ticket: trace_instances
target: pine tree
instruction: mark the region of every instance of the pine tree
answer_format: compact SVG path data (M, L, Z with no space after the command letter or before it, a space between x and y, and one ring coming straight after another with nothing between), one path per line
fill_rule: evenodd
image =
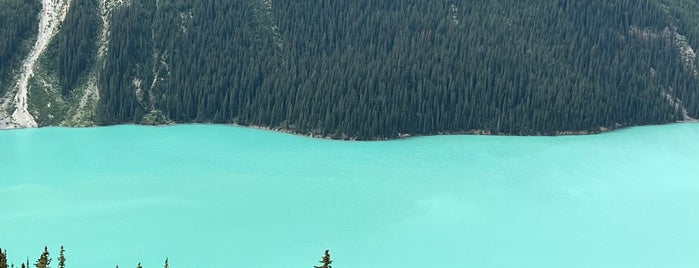
M4 252L0 247L0 268L7 268L7 256L6 249Z
M164 268L169 268L168 259L169 258L166 258L164 266Z
M61 246L60 249L58 260L58 268L65 268L65 263L66 259L64 255L64 251L65 251L63 246Z
M333 263L330 257L329 250L325 250L325 253L321 260L319 262L323 264L324 265L318 266L313 266L316 268L331 268L333 267L329 264Z
M36 262L35 265L37 268L49 268L50 266L51 259L49 256L48 248L46 246L44 250L44 251Z

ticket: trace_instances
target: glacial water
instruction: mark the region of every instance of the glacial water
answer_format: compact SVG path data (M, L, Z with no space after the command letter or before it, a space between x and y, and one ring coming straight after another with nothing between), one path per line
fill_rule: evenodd
M78 129L52 128L0 131L0 245L16 265L28 258L33 265L46 244L50 248L54 268L59 245L65 245L68 268L133 267L140 261L145 268L161 267L167 256L171 267L314 267L325 249L330 249L334 268L489 267L610 267L699 267L699 124L672 125L630 128L600 135L553 137L438 136L376 142L332 141L231 126L189 125L165 127L122 126Z

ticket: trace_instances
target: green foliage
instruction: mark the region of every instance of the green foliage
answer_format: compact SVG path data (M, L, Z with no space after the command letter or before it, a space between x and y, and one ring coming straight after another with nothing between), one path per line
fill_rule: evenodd
M35 263L35 267L38 268L46 268L50 267L51 259L49 256L48 248L46 246L44 250L44 251L40 256Z
M34 67L33 74L29 81L29 109L40 126L55 126L63 124L80 125L95 125L91 122L94 111L92 101L84 102L81 107L81 98L87 87L88 74L95 69L96 39L101 24L97 7L97 0L72 0L64 22L59 26L59 30L38 59L37 63Z
M85 74L93 59L95 52L97 35L100 25L98 4L97 0L73 0L70 5L70 9L66 16L65 21L60 32L56 37L58 42L58 52L56 56L56 68L59 79L61 90L64 96L69 95L81 76Z
M271 11L256 1L173 1L135 0L113 12L109 50L100 78L99 121L104 124L128 122L152 122L152 111L159 111L176 122L212 122L285 128L300 133L345 138L374 139L410 134L469 132L504 134L553 134L561 131L594 132L604 128L682 120L681 111L668 103L664 92L681 99L692 117L699 116L698 80L684 66L675 46L663 38L644 38L633 35L632 28L661 33L675 17L654 0L574 1L457 0L453 1L390 0L376 1L275 0ZM688 24L695 18L685 15L677 17Z
M40 268L46 268L50 267L51 259L49 255L48 247L45 247L43 252L35 263L35 267ZM332 268L331 264L333 262L330 257L329 250L325 250L324 255L319 262L323 265L319 266L313 266L316 268ZM65 251L63 246L61 246L59 252L59 257L57 258L58 264L58 268L65 268L65 264L66 260L65 255ZM0 247L0 268L8 268L7 261L7 250L3 251ZM166 258L164 264L164 268L169 268L169 258ZM29 260L27 260L27 264L23 263L20 266L25 268L29 266ZM140 262L137 264L137 268L143 268ZM116 268L120 266L116 265Z
M58 268L65 268L65 264L66 260L65 255L64 256L65 251L63 246L60 247L60 248L58 260Z
M691 43L695 44L699 43L699 16L697 16L699 9L699 2L691 0L658 0L661 6L661 8L669 14L669 23L674 24L679 27L681 31L687 35Z
M165 125L173 123L173 122L164 115L162 111L154 110L156 111L151 111L145 114L138 123L142 125Z
M0 96L2 96L11 84L11 72L20 68L20 64L21 60L29 50L30 45L29 42L37 34L38 22L37 16L41 8L41 2L37 0L25 0L21 1L13 0L0 0Z
M325 250L324 256L322 258L319 262L323 264L320 266L313 266L316 268L332 268L332 266L330 264L333 262L330 257L329 250Z
M54 126L59 125L66 115L68 111L68 105L65 101L58 86L57 79L51 68L46 68L51 66L51 55L40 57L34 69L34 75L29 81L30 94L29 103L29 109L40 126ZM54 50L49 50L44 54L51 54Z
M144 107L137 100L137 89L136 78L144 81L150 81L149 76L139 78L136 74L148 74L148 65L152 49L152 14L155 4L154 0L133 1L129 6L120 8L114 11L111 18L113 22L110 27L111 37L109 44L110 53L106 56L105 65L100 76L100 104L97 111L99 117L104 124L112 124L122 122L138 122L144 111ZM147 82L142 84L145 91L149 90Z
M8 268L8 266L7 262L8 262L7 258L7 254L6 249L4 252L0 247L0 268Z

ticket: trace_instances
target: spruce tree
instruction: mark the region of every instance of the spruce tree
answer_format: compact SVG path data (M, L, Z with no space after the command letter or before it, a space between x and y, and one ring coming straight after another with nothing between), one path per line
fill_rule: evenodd
M60 248L58 260L58 268L65 268L65 262L66 260L64 255L64 251L65 251L63 246L60 247Z
M7 262L7 256L6 249L4 252L0 247L0 268L6 268L8 267Z
M320 266L313 266L316 268L331 268L333 267L329 264L333 263L330 257L329 250L325 250L325 253L321 260L319 262L323 264Z
M51 259L49 256L48 248L46 246L44 250L44 251L36 262L35 265L37 268L49 268L50 266Z

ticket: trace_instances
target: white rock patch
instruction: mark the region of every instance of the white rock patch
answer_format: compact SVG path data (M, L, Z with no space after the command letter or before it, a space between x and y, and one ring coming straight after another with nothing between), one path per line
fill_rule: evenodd
M13 100L15 105L15 110L9 118L5 118L0 113L0 129L18 128L37 127L37 124L33 116L28 112L28 88L29 80L33 75L33 71L37 60L46 48L57 31L57 26L64 20L70 5L70 0L42 0L42 9L40 13L39 30L38 36L35 44L28 56L23 62L18 81L12 92L16 92ZM5 108L9 107L7 98L4 104L0 106ZM4 113L5 109L0 111Z

